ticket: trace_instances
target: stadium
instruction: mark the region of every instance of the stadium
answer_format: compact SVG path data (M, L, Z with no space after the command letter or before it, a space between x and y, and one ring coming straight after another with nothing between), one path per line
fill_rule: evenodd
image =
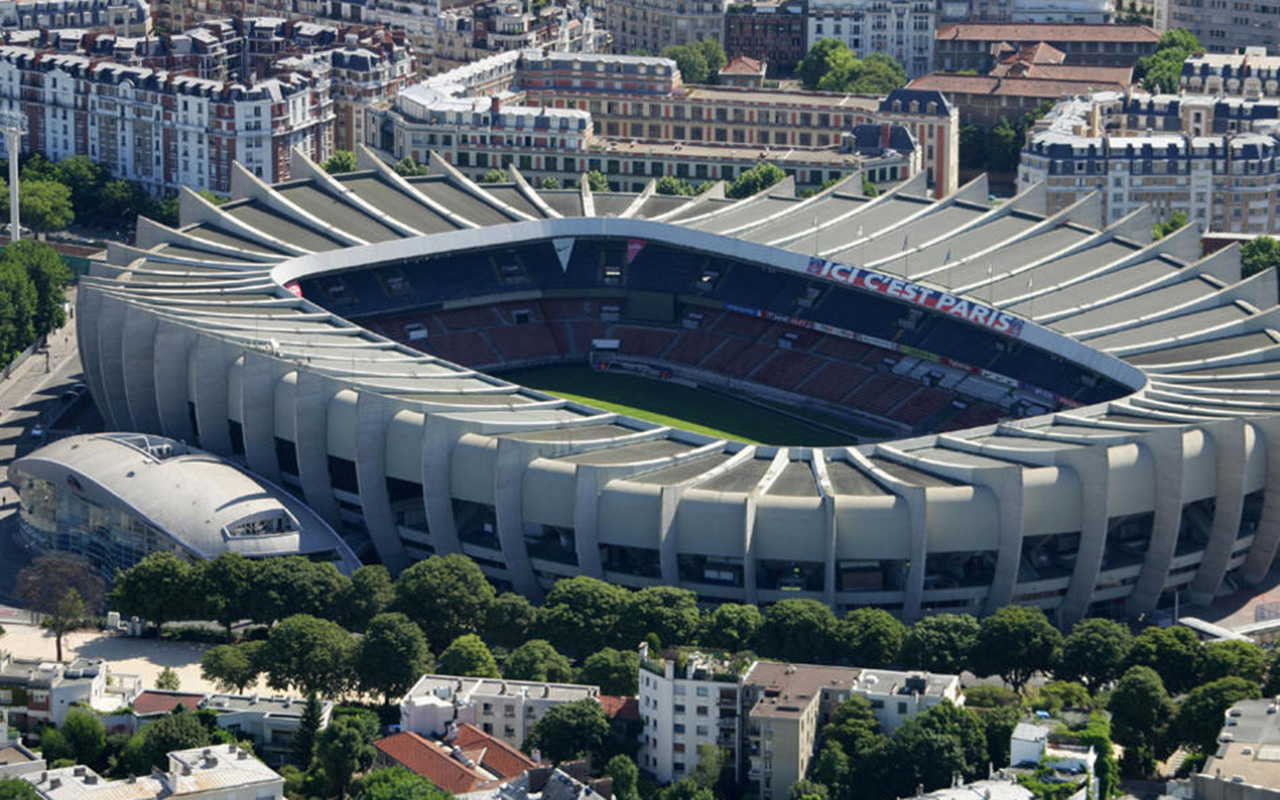
M1273 271L1242 281L1236 248L1201 259L1194 225L1154 242L1148 210L1105 224L1098 195L1046 217L1042 185L996 205L981 178L944 200L929 199L922 175L874 198L862 197L857 176L803 199L790 179L745 200L724 199L722 184L697 197L534 189L513 169L510 183L480 186L434 156L429 177L403 178L365 149L356 172L331 176L295 151L289 182L271 187L237 165L231 201L218 206L187 190L176 230L140 219L136 246L116 245L79 291L79 344L91 393L110 429L161 434L231 458L301 497L363 557L397 570L434 553L466 552L498 585L536 596L561 577L583 573L628 586L683 585L708 603L814 597L838 609L877 604L911 620L936 610L987 612L1009 603L1037 604L1067 623L1088 614L1133 615L1261 580L1280 544L1279 336ZM684 407L705 406L702 425L591 405L593 376L644 382L651 397L682 394ZM587 380L571 400L527 387L548 369ZM772 434L733 428L741 405L788 422Z

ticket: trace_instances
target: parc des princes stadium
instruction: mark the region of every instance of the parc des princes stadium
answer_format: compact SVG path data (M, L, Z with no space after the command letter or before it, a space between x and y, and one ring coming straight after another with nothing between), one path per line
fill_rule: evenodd
M534 189L513 169L509 183L480 186L435 156L428 177L403 178L365 149L356 172L330 176L295 151L290 182L271 187L237 165L231 201L219 206L185 190L177 230L139 219L136 246L115 245L78 291L78 338L88 385L109 429L163 434L231 458L297 493L363 556L397 570L434 553L468 553L498 585L537 596L561 576L585 574L627 586L682 585L707 602L813 597L841 610L874 603L911 620L935 610L987 613L1007 603L1037 604L1067 623L1090 613L1131 614L1257 582L1270 568L1280 536L1280 354L1274 270L1243 281L1236 247L1202 258L1194 224L1154 242L1148 209L1105 225L1097 194L1048 217L1041 185L1000 204L990 201L985 176L943 200L929 199L922 175L874 198L862 197L858 175L804 200L789 179L749 199L725 200L722 184L697 197ZM884 431L883 436L836 447L744 444L598 410L492 376L515 366L595 362L704 390L708 405L731 393Z

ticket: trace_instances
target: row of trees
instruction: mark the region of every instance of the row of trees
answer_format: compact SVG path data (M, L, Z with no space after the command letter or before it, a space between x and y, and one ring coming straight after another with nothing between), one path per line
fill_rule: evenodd
M112 177L108 168L83 155L72 156L55 163L50 162L39 152L20 157L20 214L23 225L40 234L62 230L75 223L109 231L119 231L131 228L139 214L170 225L177 225L178 205L176 196L157 198L146 191L139 183ZM8 216L8 184L0 180L0 212ZM0 161L0 174L7 174L7 162Z
M64 298L63 289L70 283L72 275L59 255L47 244L24 240L7 246L0 255L0 363L6 363L40 337L65 324Z
M860 94L884 95L907 84L907 75L902 65L890 56L878 53L859 59L843 40L831 38L820 40L810 47L805 57L797 66L796 73L805 89Z

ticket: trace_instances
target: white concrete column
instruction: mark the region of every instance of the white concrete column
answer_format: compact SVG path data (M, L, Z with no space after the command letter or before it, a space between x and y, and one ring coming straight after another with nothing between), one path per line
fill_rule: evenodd
M156 330L154 372L154 384L156 388L156 401L162 432L171 438L194 443L195 433L188 414L188 363L191 357L193 334L186 327L165 319L158 319Z
M984 608L985 613L990 614L1011 602L1020 567L1022 547L1025 530L1023 467L1017 466L1006 469L985 470L975 473L996 496L1000 514L995 573Z
M1098 581L1105 547L1108 524L1109 475L1108 446L1097 446L1063 454L1062 462L1076 471L1081 487L1081 523L1080 540L1075 567L1061 607L1062 624L1069 625L1085 616Z
M359 391L357 402L356 457L355 464L362 510L366 528L381 561L393 575L408 567L411 561L401 541L391 509L386 481L385 450L387 423L390 415L386 398L369 391Z
M759 603L757 567L755 552L754 527L757 509L756 494L752 492L746 495L743 502L743 549L744 603L755 604Z
M1196 605L1211 602L1225 575L1231 552L1237 538L1243 509L1246 454L1245 449L1245 424L1238 419L1216 423L1210 428L1217 450L1217 475L1215 511L1209 541L1188 590L1188 600Z
M228 418L229 400L228 375L233 360L239 356L240 348L218 339L199 334L195 344L195 356L191 363L195 387L195 409L201 447L227 457L232 455Z
M452 508L451 485L451 456L457 435L450 420L438 414L429 414L426 418L423 437L422 480L425 507L433 547L438 554L460 553L461 547Z
M676 525L676 519L683 488L678 486L663 486L660 491L659 506L659 547L661 579L665 584L676 586L680 584L678 559L679 551L679 537Z
M141 432L158 433L161 429L154 382L156 318L149 310L130 304L127 308L121 345L123 349L122 365L128 411L130 419L129 429Z
M604 578L599 548L599 496L601 483L608 480L608 472L592 465L577 464L575 479L574 521L575 539L580 574L600 579Z
M508 575L516 591L530 597L538 597L539 589L534 574L524 535L522 499L522 478L527 461L522 451L522 442L504 437L499 438L495 462L493 494L495 506L496 529Z
M94 320L96 342L92 356L96 358L97 370L102 376L102 395L98 398L99 408L105 411L104 421L109 421L113 430L130 430L130 422L123 369L123 332L126 314L126 303L115 297L106 297L99 308L95 318L82 319L82 324ZM82 354L82 362L90 354Z
M275 446L276 431L275 408L276 387L287 368L280 360L251 349L245 351L241 381L241 396L230 400L239 403L246 462L253 471L273 482L280 482L280 471Z
M909 625L921 616L923 588L926 569L927 549L928 490L922 486L901 486L897 491L907 504L910 523L910 556L903 603L902 620Z
M1263 510L1248 557L1241 570L1243 580L1250 585L1258 585L1272 567L1280 540L1280 416L1250 419L1250 423L1265 442L1267 468Z
M1153 457L1155 472L1155 509L1151 535L1143 565L1132 593L1126 600L1126 613L1134 618L1155 608L1165 585L1175 553L1185 500L1183 491L1184 433L1178 427L1154 430L1144 436L1139 445L1148 449Z
M309 370L298 370L295 391L294 410L295 450L301 484L306 502L332 526L340 529L341 523L337 502L333 495L327 460L327 415L329 404L340 388L336 383Z

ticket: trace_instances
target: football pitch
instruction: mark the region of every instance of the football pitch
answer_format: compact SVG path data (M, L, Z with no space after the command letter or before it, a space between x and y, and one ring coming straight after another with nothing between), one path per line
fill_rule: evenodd
M859 436L884 437L883 433L836 418L816 415L806 409L796 409L795 413L848 432L843 435L752 403L744 402L721 392L690 387L615 371L596 371L585 365L563 365L506 372L501 377L524 386L597 408L699 433L756 444L816 446L832 446L853 444Z

